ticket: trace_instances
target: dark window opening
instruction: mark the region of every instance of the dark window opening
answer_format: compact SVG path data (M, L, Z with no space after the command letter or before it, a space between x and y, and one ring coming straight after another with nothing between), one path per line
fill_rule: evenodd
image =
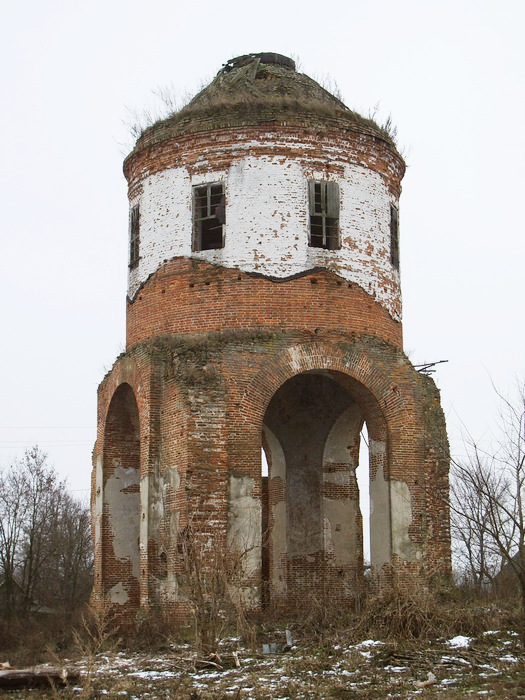
M399 252L399 216L398 209L392 205L390 207L390 228L391 250L391 262L395 269L399 270L400 263Z
M130 244L129 267L132 268L137 266L140 258L139 254L140 246L140 239L139 235L140 229L140 215L139 206L137 205L131 209L130 216Z
M338 183L330 181L309 181L310 242L309 246L331 250L340 249L339 230L339 188Z
M225 201L223 184L216 183L195 187L193 191L194 203L194 235L193 250L197 251L224 248L223 226L225 222Z
M159 556L158 573L158 577L161 579L166 579L168 574L168 562L166 552L162 551Z

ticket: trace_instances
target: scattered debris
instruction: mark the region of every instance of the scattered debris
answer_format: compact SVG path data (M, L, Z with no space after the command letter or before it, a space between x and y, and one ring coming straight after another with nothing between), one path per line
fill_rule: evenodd
M437 679L433 672L429 671L427 675L427 679L426 681L418 682L415 683L416 687L420 688L424 688L437 683Z
M388 697L407 698L430 695L447 699L463 697L470 687L476 695L487 694L492 697L518 697L522 695L525 666L520 637L501 630L490 635L416 642L365 640L358 643L347 643L339 636L331 642L309 646L309 638L285 639L294 642L286 654L263 654L243 649L240 638L231 638L221 643L219 652L208 656L193 654L190 645L172 643L160 653L104 652L74 664L74 673L83 676L70 693L84 692L84 697L124 697L157 700L174 697L180 700L220 698L261 700L265 698L293 698L299 700L315 697L365 697L369 700L383 700ZM277 637L284 648L284 631ZM51 669L40 669L48 677ZM512 688L517 689L518 695L513 695ZM69 682L75 679L69 674Z
M57 685L75 684L80 682L81 676L79 672L74 670L64 668L62 669L51 668L37 669L10 669L8 670L0 670L0 688L11 690L23 688L42 687L53 687ZM1 668L6 669L3 663Z

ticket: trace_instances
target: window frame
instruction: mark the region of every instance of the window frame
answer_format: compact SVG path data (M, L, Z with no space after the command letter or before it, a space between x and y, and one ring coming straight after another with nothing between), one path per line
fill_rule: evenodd
M400 266L399 237L399 212L398 207L393 204L390 204L390 260L393 267L399 272Z
M130 208L129 223L129 268L133 269L138 266L140 259L140 205L137 204Z
M193 235L192 240L192 251L197 252L208 250L218 250L224 248L225 239L224 232L224 226L226 222L226 216L225 187L222 181L205 183L192 186ZM219 240L213 240L214 235L218 238L220 237L220 245L212 245ZM206 234L210 240L203 245L203 238ZM220 227L220 235L211 233ZM217 226L209 227L214 221L218 222ZM220 197L220 201L212 201L218 197ZM212 191L220 188L220 192Z
M341 248L340 229L340 190L338 182L330 180L308 180L309 226L309 247L327 250L337 250ZM320 237L320 245L318 242Z

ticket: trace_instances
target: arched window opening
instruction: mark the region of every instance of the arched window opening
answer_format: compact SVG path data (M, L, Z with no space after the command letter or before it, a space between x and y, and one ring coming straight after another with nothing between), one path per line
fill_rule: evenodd
M367 389L347 375L322 370L305 372L288 379L271 398L265 414L261 458L261 495L263 530L261 569L265 602L281 599L289 604L324 590L331 598L351 601L361 594L363 573L378 562L380 567L389 555L390 528L385 475L386 427L378 404ZM370 502L373 495L380 508L374 519L370 514ZM369 532L376 529L375 539Z
M262 511L261 524L261 601L263 608L267 607L269 602L270 555L270 539L269 530L270 526L269 519L269 466L264 445L261 449L261 507Z
M370 483L369 460L369 438L366 423L364 423L360 435L359 464L356 472L359 495L359 505L362 521L363 558L365 571L369 570L371 561L370 542Z
M140 524L140 437L138 408L132 388L127 384L121 384L114 393L107 414L104 438L103 465L103 525L102 529L103 577L106 595L113 604L139 606L140 557L139 550Z

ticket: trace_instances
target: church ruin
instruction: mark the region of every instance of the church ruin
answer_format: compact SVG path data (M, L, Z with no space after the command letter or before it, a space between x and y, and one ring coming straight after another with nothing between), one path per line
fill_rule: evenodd
M185 607L180 554L189 537L200 552L243 552L243 573L237 584L244 599L257 608L291 609L321 591L350 604L361 589L364 567L362 526L356 468L369 473L371 568L380 579L396 571L408 581L425 567L446 575L451 564L447 506L448 465L441 448L447 440L438 392L431 379L417 372L403 353L402 341L398 207L405 164L388 135L374 123L355 114L313 80L297 71L291 59L267 52L239 57L226 63L213 81L179 112L145 130L123 165L129 188L130 227L126 349L100 384L92 495L95 539L95 600L108 598L124 618L132 619L140 608L159 604L177 613ZM369 463L358 466L362 425L367 424ZM268 463L268 476L262 475L262 454Z

